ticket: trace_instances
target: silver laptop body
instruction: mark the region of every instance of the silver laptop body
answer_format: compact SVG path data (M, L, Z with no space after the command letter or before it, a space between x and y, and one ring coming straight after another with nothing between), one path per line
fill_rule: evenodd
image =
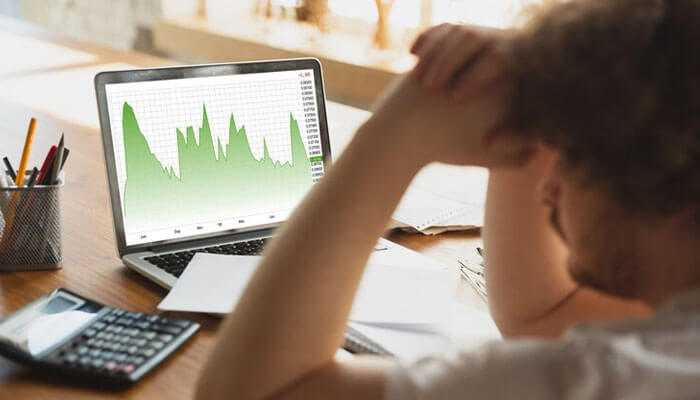
M165 288L171 289L195 252L226 254L259 254L264 243L285 220L311 186L321 178L331 161L321 66L316 58L186 66L163 68L103 72L94 77L118 253L125 265Z

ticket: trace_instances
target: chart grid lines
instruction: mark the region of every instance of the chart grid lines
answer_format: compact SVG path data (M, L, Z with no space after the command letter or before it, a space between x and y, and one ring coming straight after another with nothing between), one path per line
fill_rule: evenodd
M173 221L148 220L135 222L124 207L128 181L133 182L134 178L128 178L125 146L125 104L138 122L131 130L138 130L151 154L168 174L172 171L175 180L182 178L182 147L178 147L178 129L183 138L191 138L191 128L197 146L202 145L200 136L205 111L213 147L213 159L224 162L230 139L230 123L232 116L237 130L243 130L254 158L263 163L266 147L270 160L278 165L291 165L294 157L294 131L290 137L290 129L296 129L299 134L300 146L308 164L311 157L319 155L317 106L313 84L313 70L302 70L240 75L107 85L106 89L118 183L121 198L128 244L172 237L206 233L284 219L299 200L299 190L277 191L273 201L258 201L247 204L245 209L232 207L228 210L216 209L200 210L199 220L173 230ZM278 185L284 174L278 170L260 176L256 184L242 189L246 196L263 200L270 195L269 185ZM299 186L305 192L312 181L303 179L297 183L284 184L285 187ZM189 207L187 195L172 200L182 209ZM308 179L323 168L316 163L308 168ZM247 218L243 223L236 215L259 214L259 218ZM217 221L216 214L220 222L204 227L202 221Z

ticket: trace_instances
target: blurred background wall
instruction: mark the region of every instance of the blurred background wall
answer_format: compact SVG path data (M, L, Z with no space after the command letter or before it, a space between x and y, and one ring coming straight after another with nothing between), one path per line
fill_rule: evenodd
M526 9L544 0L117 0L0 0L0 14L27 21L74 39L119 49L135 50L187 63L244 61L249 60L309 56L320 58L325 68L329 97L354 105L367 108L379 92L397 75L410 69L415 61L408 53L409 45L421 31L432 25L444 22L456 22L495 27L507 27L516 24Z

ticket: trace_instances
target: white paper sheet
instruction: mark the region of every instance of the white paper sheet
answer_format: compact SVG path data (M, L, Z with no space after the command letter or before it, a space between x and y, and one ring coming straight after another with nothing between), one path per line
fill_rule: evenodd
M431 258L429 258L417 252L386 239L380 238L374 251L371 255L368 261L367 265L376 265L395 266L407 268L415 268L425 270L431 270L450 271L446 266Z
M448 272L433 270L425 270L395 266L377 265L370 265L367 269L359 288L350 317L351 321L380 324L387 326L399 327L404 324L413 327L425 325L429 326L446 323L449 313L450 300L455 290L454 281Z
M431 260L419 255L412 257L399 246L388 241L380 241L379 247L383 242L388 249L374 252L373 259L385 264L369 264L360 286L350 318L355 321L393 326L419 327L443 323L449 315L450 298L454 293L455 277ZM233 256L197 253L174 287L157 308L164 310L224 314L232 311L261 258L253 256ZM427 267L422 268L419 264L422 259ZM406 266L396 265L406 261Z
M173 288L158 306L160 310L208 313L217 314L226 314L230 312L238 301L262 257L256 256L235 256L201 253L197 252Z
M454 349L452 341L447 337L441 334L413 331L365 324L352 322L350 326L361 333L393 354L401 360L409 363L429 354L444 354L449 352Z
M459 350L465 350L474 349L489 341L500 340L501 336L492 319L487 312L467 308L458 303L454 302L449 322L433 332L424 332L396 327L389 327L370 324L351 322L350 326L395 355L399 359L409 363L428 355L447 354Z
M501 340L502 336L490 314L486 311L481 311L456 301L453 302L448 325L445 326L443 333L449 337L456 347L465 348L475 347L488 341Z

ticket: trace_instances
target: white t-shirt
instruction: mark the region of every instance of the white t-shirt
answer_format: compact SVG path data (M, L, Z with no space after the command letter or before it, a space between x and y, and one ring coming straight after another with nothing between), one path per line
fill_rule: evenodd
M583 325L570 330L564 339L555 341L533 340L518 340L489 343L475 352L461 352L449 357L428 357L408 366L400 365L390 372L388 380L387 400L439 399L443 400L472 399L564 400L605 399L655 400L666 399L700 399L700 290L680 296L650 319L603 325Z

